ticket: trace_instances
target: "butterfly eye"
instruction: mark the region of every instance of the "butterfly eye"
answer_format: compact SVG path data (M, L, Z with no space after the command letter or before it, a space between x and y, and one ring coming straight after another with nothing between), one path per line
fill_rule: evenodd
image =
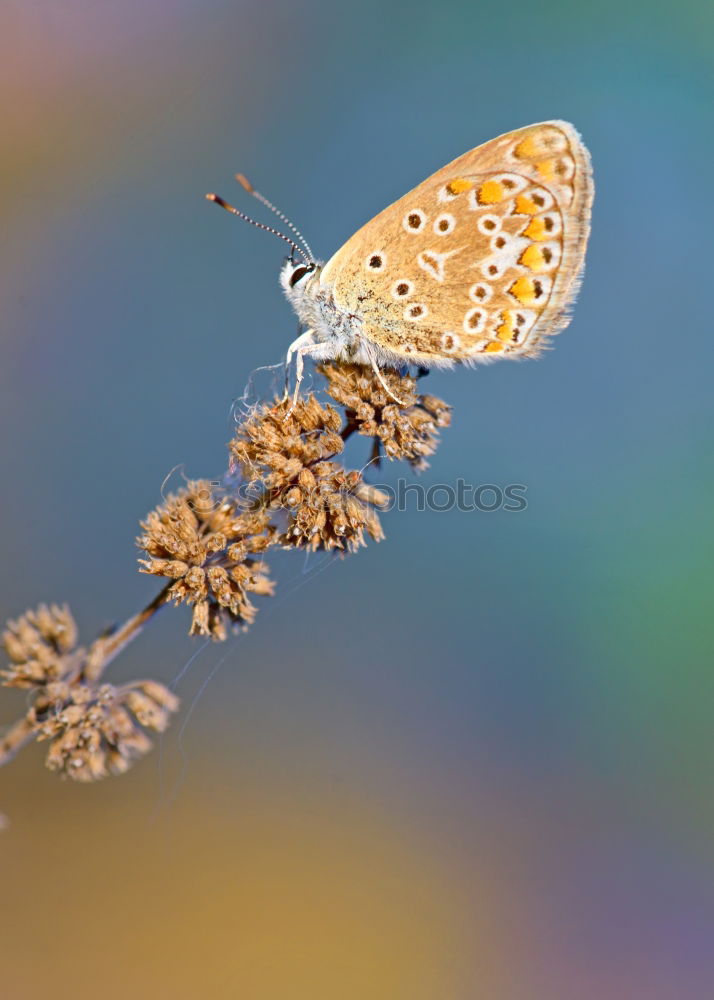
M305 265L300 265L295 268L290 276L288 283L291 288L295 286L304 276L314 270L310 267Z

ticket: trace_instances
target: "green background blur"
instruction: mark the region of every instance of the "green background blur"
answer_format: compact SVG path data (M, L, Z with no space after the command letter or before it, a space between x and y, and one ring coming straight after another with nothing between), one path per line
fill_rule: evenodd
M146 603L157 585L136 572L133 535L175 465L192 477L222 474L232 404L255 367L279 362L296 328L276 283L283 247L204 202L208 189L247 203L230 177L241 169L296 219L320 256L328 256L365 220L454 156L506 130L551 117L574 121L593 154L597 193L587 274L571 327L540 362L430 375L427 388L454 404L454 420L422 483L528 484L524 513L394 512L385 517L387 541L343 562L278 555L279 596L264 604L253 631L221 648L189 641L185 611L166 612L113 667L112 678L181 676L182 715L153 753L126 776L88 788L62 784L42 767L41 747L30 748L0 774L0 805L12 822L0 841L0 996L5 1000L153 997L264 1000L699 1000L714 995L713 683L712 678L712 212L714 16L709 2L376 2L169 0L5 0L0 7L1 260L2 619L46 600L69 601L87 638ZM22 712L22 693L4 691L0 707L8 723Z

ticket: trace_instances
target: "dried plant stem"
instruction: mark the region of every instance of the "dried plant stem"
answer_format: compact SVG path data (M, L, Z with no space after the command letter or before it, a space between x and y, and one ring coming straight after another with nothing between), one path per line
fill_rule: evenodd
M0 741L0 766L6 763L13 758L16 753L28 742L33 738L34 732L34 727L27 717L24 717L14 724Z
M93 645L82 673L84 680L91 682L96 682L105 669L124 648L139 635L145 625L169 600L168 593L172 583L168 583L144 609L129 619L120 627L107 636L96 640Z
M344 443L355 433L359 430L359 425L355 418L354 413L348 411L346 414L346 423L341 432L341 437Z

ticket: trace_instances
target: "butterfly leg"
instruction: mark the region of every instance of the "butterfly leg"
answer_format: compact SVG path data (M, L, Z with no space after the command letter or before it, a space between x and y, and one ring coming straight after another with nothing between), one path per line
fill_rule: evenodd
M293 356L297 356L296 365L296 375L298 379L298 385L302 378L302 372L303 368L302 353L305 347L314 346L314 330L309 329L297 337L290 345L287 352L285 362L285 369L286 373L285 382L285 399L288 395L289 373Z
M287 352L285 360L285 385L284 389L285 395L287 399L289 385L290 365L295 350L305 342L306 334L310 337L314 331L308 330L306 331L302 324L298 321L297 330L297 337L290 345Z
M395 401L399 406L406 407L408 404L398 398L389 388L385 381L381 371L378 365L371 346L368 341L363 340L366 352L369 358L371 365L378 380L384 389L388 397Z
M304 357L311 355L324 355L325 344L315 340L315 331L310 329L305 332L290 345L286 358L286 365L288 369L294 354L296 361L296 379L292 402L290 407L285 415L284 419L288 418L292 412L297 402L301 383L303 379L304 363ZM288 396L286 384L286 393L284 399Z

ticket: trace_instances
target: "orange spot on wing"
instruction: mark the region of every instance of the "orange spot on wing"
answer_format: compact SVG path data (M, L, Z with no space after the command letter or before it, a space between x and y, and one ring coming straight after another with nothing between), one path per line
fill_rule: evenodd
M450 182L447 186L449 193L456 195L469 190L473 187L473 182L465 178L457 178Z
M514 214L519 214L536 215L540 209L538 205L525 195L519 194L516 199Z
M537 299L535 282L532 278L525 276L521 276L512 284L508 290L511 295L518 299L518 301L527 306L537 304Z
M489 342L484 349L484 353L495 353L500 352L504 350L504 344L499 342Z
M504 314L504 320L496 330L496 335L499 341L504 342L510 342L512 339L515 331L512 317L508 314Z
M547 159L537 163L536 168L542 177L547 180L552 180L556 178L556 161L552 159Z
M518 143L514 151L517 158L529 158L538 155L538 148L533 135L529 135Z
M503 200L506 194L506 189L500 182L492 180L488 180L481 185L478 192L478 200L480 204L495 204Z
M531 245L524 250L519 259L520 262L531 270L537 273L547 269L547 262L542 248L535 245Z
M540 218L533 218L523 232L523 235L533 240L538 241L548 240L549 234L544 219Z

